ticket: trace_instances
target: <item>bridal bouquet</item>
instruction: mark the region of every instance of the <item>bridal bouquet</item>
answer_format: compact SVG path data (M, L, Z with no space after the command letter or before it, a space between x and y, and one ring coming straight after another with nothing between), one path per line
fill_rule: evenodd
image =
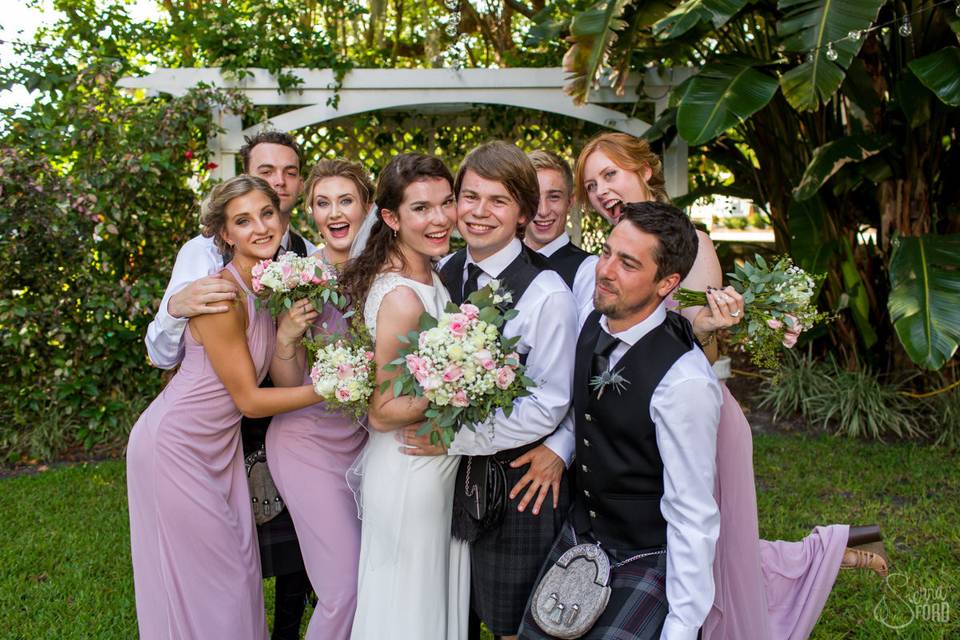
M438 319L425 312L420 319L420 329L399 337L401 344L400 357L387 365L385 370L399 370L400 374L392 381L386 381L381 390L385 393L392 383L394 396L404 395L427 398L430 406L425 413L427 421L419 433L431 433L432 442L442 441L447 447L463 424L473 429L475 424L485 422L497 409L501 409L509 416L516 398L528 395L535 382L526 377L518 355L513 349L520 337L503 338L500 331L504 323L516 315L516 309L502 312L498 305L511 301L509 292L499 290L499 281L495 281L469 296L468 301L458 306L450 303Z
M337 290L337 271L318 256L302 257L293 252L286 252L276 260L263 260L253 267L251 274L253 291L258 297L257 303L259 308L267 307L275 317L292 306L294 302L307 298L318 312L328 302L342 309L346 306L346 298Z
M375 386L375 371L374 354L368 335L333 335L318 338L306 345L313 362L310 375L316 393L323 398L327 405L352 414L358 418L367 413L368 402Z
M815 294L824 275L812 275L794 265L789 257L781 257L771 265L759 255L755 255L755 265L748 262L735 267L735 272L727 274L731 280L731 285L743 296L745 309L744 321L728 329L734 342L741 345L750 355L753 363L761 368L776 369L782 352L781 345L791 349L801 332L823 322L830 314L818 312L815 302ZM706 293L680 288L673 296L681 308L707 305Z

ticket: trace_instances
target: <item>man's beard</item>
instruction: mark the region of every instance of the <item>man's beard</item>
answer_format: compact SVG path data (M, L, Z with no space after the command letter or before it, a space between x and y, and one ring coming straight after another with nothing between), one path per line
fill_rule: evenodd
M627 306L624 304L622 298L618 296L612 296L608 297L606 302L602 301L596 296L594 298L594 308L608 318L616 320L629 316L649 306L655 300L659 305L659 299L655 292L644 298L635 304ZM601 281L597 284L603 284Z

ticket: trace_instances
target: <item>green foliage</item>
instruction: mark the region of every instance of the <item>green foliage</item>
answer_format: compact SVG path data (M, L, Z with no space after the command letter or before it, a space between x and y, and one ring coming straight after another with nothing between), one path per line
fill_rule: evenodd
M576 16L571 22L570 31L573 44L564 59L564 69L570 72L569 83L566 89L577 104L584 104L598 72L604 60L606 50L615 43L618 37L617 32L625 27L626 23L622 18L623 13L630 0L601 0L592 7Z
M880 152L891 145L892 141L889 137L873 135L858 135L832 141L816 149L810 163L807 167L799 184L794 193L795 200L802 201L811 198L823 185L845 165L862 161Z
M901 342L912 360L923 368L937 370L953 357L960 342L960 234L946 236L901 237L896 239L890 265L892 288L888 303L891 319Z
M949 105L956 107L960 106L960 75L956 71L960 66L960 47L952 46L915 60L909 63L909 67L927 88L934 92L940 100Z
M768 381L762 386L760 394L760 406L772 408L775 420L781 417L788 417L803 412L805 400L821 393L832 384L827 376L828 370L826 363L810 358L791 350L786 357L784 365L778 375Z

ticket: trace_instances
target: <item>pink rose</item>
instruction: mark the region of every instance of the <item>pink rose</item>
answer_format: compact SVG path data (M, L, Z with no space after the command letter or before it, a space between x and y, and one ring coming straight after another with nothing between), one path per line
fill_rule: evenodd
M449 324L449 330L455 337L460 338L464 337L468 328L469 320L466 315L459 313L451 316Z
M443 381L448 383L453 382L461 378L463 374L462 370L459 366L455 365L451 365L443 372Z
M348 389L342 387L338 387L336 391L336 397L338 401L344 402L348 402L350 399L350 393Z
M273 261L267 260L259 262L255 265L251 271L251 275L258 278L262 275L264 271L266 266L270 264Z
M318 275L317 275L315 271L311 278L310 283L315 285L319 285L324 283L324 280Z
M254 276L252 279L252 288L255 293L260 293L264 288L258 276Z
M301 284L310 284L314 276L308 271L304 271L300 273L299 279Z
M783 337L782 344L787 348L792 348L796 344L799 334L792 331L786 331Z
M438 377L434 376L427 376L420 384L424 391L427 392L435 390L441 388L441 381Z
M451 405L458 407L465 407L469 406L469 398L464 390L460 390L455 393L451 399Z
M783 323L775 318L772 318L767 320L768 327L775 330L779 330L783 327Z
M337 375L338 379L343 380L349 379L354 376L354 372L353 367L349 364L344 363L337 365Z
M425 349L426 346L427 336L426 332L422 332L419 336L418 341L418 345L421 350Z
M429 376L428 372L421 370L417 370L416 372L412 372L416 380L421 386L425 388L424 385L426 381Z
M368 361L373 361L375 355L373 351L366 351L364 355Z
M516 376L515 372L510 367L502 367L497 371L496 378L496 385L501 389L505 390L512 384Z
M405 357L406 364L408 369L410 373L415 375L424 369L424 364L422 359L413 354L407 354Z
M462 313L470 320L476 320L479 316L480 311L478 307L472 304L468 303L463 303L460 307Z
M489 350L484 350L486 349L475 352L474 356L480 363L483 368L488 371L494 369L496 365Z

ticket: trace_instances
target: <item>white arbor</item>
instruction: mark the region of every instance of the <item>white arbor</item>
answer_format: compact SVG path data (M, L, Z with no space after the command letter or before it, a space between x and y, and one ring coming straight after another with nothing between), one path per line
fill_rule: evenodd
M290 69L303 82L294 90L281 92L276 78L264 69L251 69L243 74L227 74L216 68L187 68L183 69L159 69L145 77L121 79L119 85L125 88L180 95L199 84L240 91L255 105L282 105L292 109L270 119L269 126L290 132L300 128L370 111L398 109L456 113L476 104L505 105L561 114L639 136L650 128L650 124L602 105L637 102L637 77L628 81L625 96L617 96L611 89L602 87L591 92L588 104L578 107L563 91L565 72L560 68L453 69L355 69L349 72L337 90L333 70ZM225 132L210 141L219 178L231 177L235 171L235 156L243 143L243 137L263 128L263 122L245 130L238 115L218 111L214 114ZM679 68L664 71L648 70L643 80L643 95L638 98L654 103L657 116L666 106L670 89L690 75L690 70ZM687 145L679 137L665 150L663 160L667 191L674 197L687 193Z

